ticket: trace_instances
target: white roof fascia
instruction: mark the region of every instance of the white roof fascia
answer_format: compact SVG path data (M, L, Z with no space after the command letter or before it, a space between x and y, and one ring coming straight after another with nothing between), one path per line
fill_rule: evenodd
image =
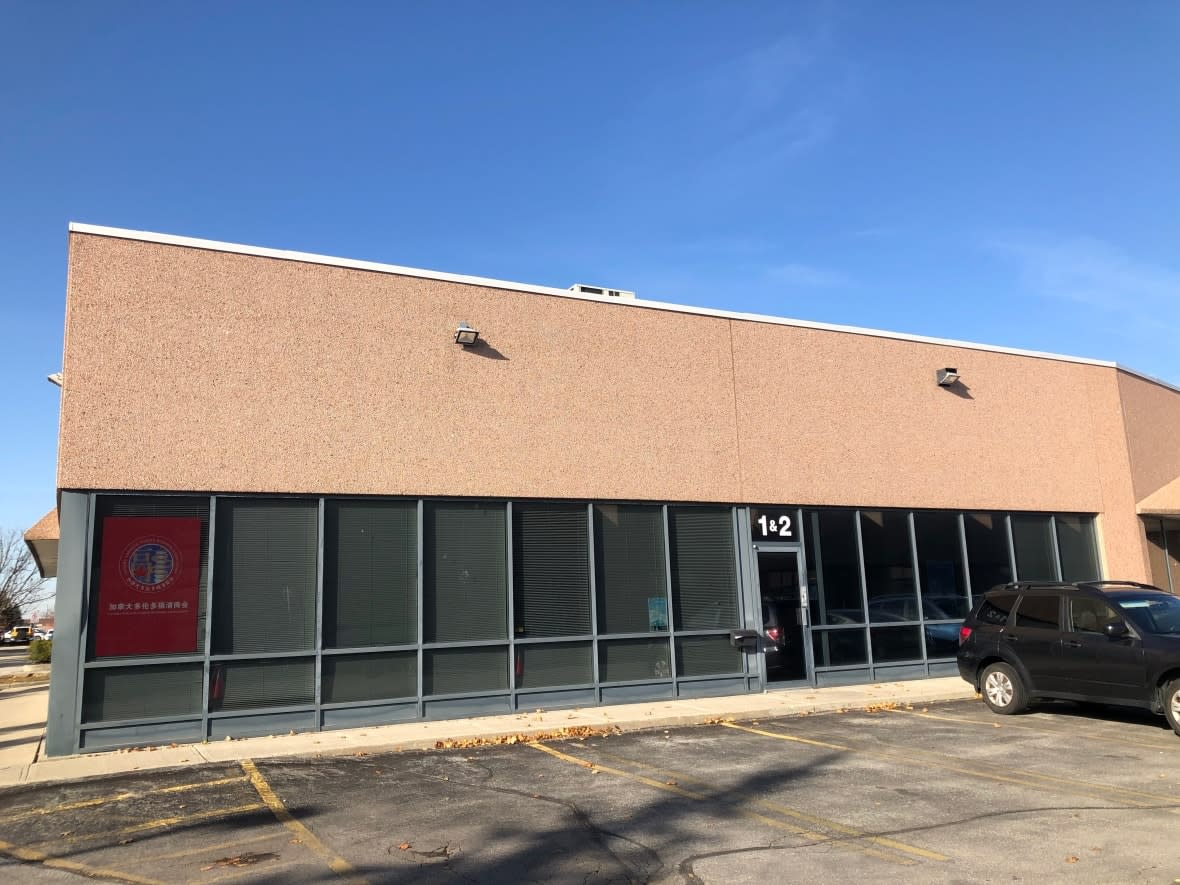
M536 285L302 252L244 245L190 237L70 222L69 232L131 240L353 269L580 300L736 320L837 332L919 343L1114 368L1179 392L1180 387L1111 362L1081 357L865 328L653 301L638 298L626 300L571 291L567 289Z

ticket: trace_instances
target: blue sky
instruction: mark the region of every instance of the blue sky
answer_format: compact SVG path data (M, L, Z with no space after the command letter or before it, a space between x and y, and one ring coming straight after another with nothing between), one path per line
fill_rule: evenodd
M0 6L0 361L8 403L0 447L0 528L26 528L53 504L58 394L44 376L60 368L67 225L70 220L320 253L557 286L584 281L634 289L645 298L1103 358L1180 385L1180 3L713 2L178 3L9 1Z

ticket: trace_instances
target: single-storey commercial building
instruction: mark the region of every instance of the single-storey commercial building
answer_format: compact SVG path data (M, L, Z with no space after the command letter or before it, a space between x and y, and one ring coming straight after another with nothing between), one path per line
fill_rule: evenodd
M40 563L59 578L47 752L55 753L551 707L953 674L958 622L980 591L1005 580L1127 578L1180 588L1180 389L1107 362L645 301L619 290L541 287L314 255L76 224L70 228L57 507L28 537Z

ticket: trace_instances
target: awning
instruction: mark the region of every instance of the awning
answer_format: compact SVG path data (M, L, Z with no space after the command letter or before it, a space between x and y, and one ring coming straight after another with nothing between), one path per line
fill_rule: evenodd
M57 508L49 512L24 534L24 539L32 554L42 578L53 578L57 577L58 550L60 532Z
M1174 516L1180 517L1180 476L1141 500L1138 504L1138 511L1140 515Z

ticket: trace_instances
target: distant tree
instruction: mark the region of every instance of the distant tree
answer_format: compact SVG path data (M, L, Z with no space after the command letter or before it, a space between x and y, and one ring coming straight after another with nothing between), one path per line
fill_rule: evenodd
M23 610L28 610L52 596L49 579L41 577L31 553L24 541L21 533L15 530L1 530L0 535L0 620L8 626L20 623Z

